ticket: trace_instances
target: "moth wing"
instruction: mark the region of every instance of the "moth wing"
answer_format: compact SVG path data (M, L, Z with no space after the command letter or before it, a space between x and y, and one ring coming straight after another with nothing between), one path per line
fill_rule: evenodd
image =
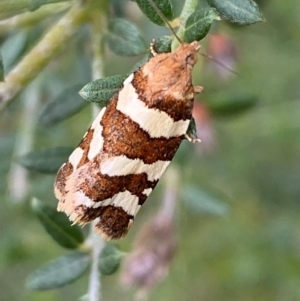
M135 184L137 175L133 175L129 178L123 177L111 177L101 174L98 163L102 161L97 157L94 160L76 169L67 179L65 185L65 193L63 197L59 202L58 207L58 211L64 211L74 223L78 223L82 225L95 220L95 230L107 239L117 239L125 235L133 222L134 217L140 209L139 197L128 190L123 185L123 190L120 191L121 184L130 186ZM148 195L153 189L148 189ZM104 155L100 152L99 156Z
M66 183L69 177L74 177L75 171L83 166L91 163L97 155L101 152L103 145L103 139L102 132L103 128L101 122L103 116L106 110L106 107L104 107L93 122L91 126L87 131L76 149L72 153L69 158L67 162L63 164L59 170L55 181L54 188L55 194L58 200L62 201L68 191L65 189Z

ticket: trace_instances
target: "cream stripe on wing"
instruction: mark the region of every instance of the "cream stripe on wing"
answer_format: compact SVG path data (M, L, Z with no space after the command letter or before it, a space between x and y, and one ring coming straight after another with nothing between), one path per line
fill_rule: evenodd
M116 194L110 198L103 200L104 201L94 202L94 203L91 207L95 208L104 207L110 205L112 205L116 207L120 207L126 212L130 215L135 216L139 210L141 206L140 204L139 206L139 198L135 195L130 193L130 192L126 190Z
M106 108L105 106L99 113L95 120L93 122L91 128L92 129L94 130L93 135L93 137L90 144L88 155L88 159L91 161L100 151L102 149L104 140L102 134L103 128L101 124L100 123L105 112Z
M139 100L139 97L135 89L131 83L133 76L134 75L130 75L124 82L123 89L119 92L119 96L117 104L117 110L128 116L140 126L143 130L147 131L152 138L157 138L162 137L167 138L185 135L190 122L190 120L183 120L175 121L166 113L157 109L149 108L146 105L143 101Z
M79 147L77 147L72 153L69 158L69 162L72 164L73 168L73 169L77 169L77 167L79 163L82 158L84 151L84 150Z
M131 194L129 191L125 190L114 195L111 198L105 199L102 201L95 202L93 201L83 193L80 191L76 192L76 200L75 205L78 206L83 205L87 207L88 208L95 208L104 207L110 205L112 205L116 207L120 207L130 215L135 216L139 209L140 209L141 205L139 205L139 198L135 195Z
M149 196L151 194L152 190L152 188L147 188L143 190L142 194L147 195L145 196Z
M120 207L126 212L130 215L135 216L139 210L141 206L139 204L139 198L135 195L132 194L128 191L123 191L125 192L120 192L113 196L112 199L113 200L112 204L116 207Z
M121 156L117 156L106 159L101 162L100 169L101 173L111 176L123 176L133 174L137 174L146 173L149 181L158 180L164 172L168 165L169 165L170 161L163 161L159 160L151 164L145 164L142 160L138 159L130 159L122 154Z
M74 192L75 200L72 202L65 203L59 202L58 207L58 211L64 211L74 223L79 222L79 224L84 214L84 209L77 211L75 209L81 206L85 206L87 208L93 208L95 209L100 207L104 207L110 205L112 205L116 207L120 207L126 212L130 215L135 216L139 210L141 206L139 203L139 198L135 195L130 193L129 191L125 190L114 195L110 198L103 200L104 201L95 202L87 196L81 191Z

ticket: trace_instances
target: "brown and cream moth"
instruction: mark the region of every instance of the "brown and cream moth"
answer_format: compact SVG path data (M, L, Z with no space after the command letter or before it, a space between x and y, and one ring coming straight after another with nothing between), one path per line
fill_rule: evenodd
M200 47L199 43L195 41L190 44L181 44L174 53L155 54L147 63L127 78L118 92L112 97L107 106L103 108L86 133L79 145L70 156L68 161L60 168L55 181L55 194L59 201L58 211L64 211L74 223L85 224L96 219L95 230L107 239L119 239L127 233L138 211L156 185L172 159L183 139L188 138L187 131L192 115L194 95L203 89L199 86L192 86L192 69L197 60L197 53Z

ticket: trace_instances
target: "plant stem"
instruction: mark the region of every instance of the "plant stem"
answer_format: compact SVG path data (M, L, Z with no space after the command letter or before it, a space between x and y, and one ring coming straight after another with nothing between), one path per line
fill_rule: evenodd
M0 83L0 110L4 108L25 86L35 78L38 74L61 49L66 45L68 40L75 34L81 24L86 21L88 6L80 6L79 4L75 3L72 7L58 22L58 23L51 28L40 41L13 69L5 78L5 82Z
M92 47L93 60L92 64L93 80L95 80L101 78L104 76L104 62L103 64L104 48L103 37L106 24L106 18L104 14L102 13L96 13L98 14L93 14L92 19L92 39L91 43Z
M0 10L1 14L13 13L20 12L25 9L28 9L29 3L30 5L30 0L13 0L15 1L9 0L1 0L0 5Z
M179 17L181 25L177 31L177 35L181 38L182 38L184 33L184 29L185 23L188 17L195 11L198 4L199 0L186 0L184 4L183 8ZM178 42L175 38L172 43L172 51L173 51L178 47L179 41Z
M178 169L174 166L169 166L165 174L164 178L165 190L165 194L163 200L162 208L161 212L162 216L167 217L171 219L174 214L176 204L176 200L178 193L179 182L180 174Z
M22 99L22 118L19 120L23 121L19 124L19 131L16 139L13 153L13 157L17 158L31 151L33 143L34 133L35 128L36 124L36 120L35 116L37 116L39 108L39 102L40 98L39 89L36 88L39 83L39 81L35 82L27 88ZM16 162L12 162L9 173L8 178L7 192L8 196L8 200L11 202L19 203L25 200L27 196L28 188L28 171L22 166Z
M107 6L105 5L94 10L96 11L91 14L91 22L92 30L91 39L93 60L92 65L92 73L93 80L103 78L104 68L103 59L104 53L104 49L103 36L106 25L106 21L105 14ZM99 257L102 250L105 244L105 241L99 235L94 232L94 223L92 223L91 228L91 234L90 234L92 246L92 263L90 272L90 276L88 292L88 301L101 301L101 275L99 271ZM92 114L94 119L99 112L98 106L94 105L92 107L93 112Z
M104 52L104 45L103 40L104 30L106 26L106 17L99 8L91 17L92 33L91 41L93 58L92 65L92 74L93 80L99 79L104 77L104 64L103 60ZM95 104L92 105L93 118L96 118L99 112L99 107Z
M62 11L63 10L65 10L70 7L70 2L66 2L68 3L60 3L49 5L42 6L41 8L33 12L27 12L2 20L0 20L0 34L5 33L17 28L23 28L29 26L33 26L39 22L39 21L43 20L49 16Z
M184 20L184 21L195 11L198 4L199 0L186 0L183 7L181 14L180 13L180 18Z
M101 276L99 270L99 258L101 251L103 248L105 244L104 240L97 234L93 231L94 226L94 222L91 225L90 237L92 249L92 262L91 266L89 279L88 296L88 301L100 301L101 299Z

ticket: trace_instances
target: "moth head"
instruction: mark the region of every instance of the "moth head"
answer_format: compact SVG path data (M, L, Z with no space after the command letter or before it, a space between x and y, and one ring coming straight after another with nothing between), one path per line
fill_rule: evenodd
M175 53L177 57L177 59L187 66L188 69L192 69L193 67L196 63L198 59L198 52L201 46L200 45L197 41L195 41L189 44L181 44L178 48Z

